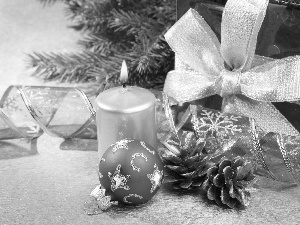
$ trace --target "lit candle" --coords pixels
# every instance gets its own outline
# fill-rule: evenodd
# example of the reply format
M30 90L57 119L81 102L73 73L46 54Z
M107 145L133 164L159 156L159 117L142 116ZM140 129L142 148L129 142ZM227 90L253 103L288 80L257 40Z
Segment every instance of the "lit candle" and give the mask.
M114 143L125 138L136 139L146 142L156 149L157 145L156 120L155 115L155 96L149 91L143 88L132 86L126 86L126 82L128 75L127 67L125 61L123 61L120 75L120 79L123 84L123 86L112 88L100 93L96 100L97 120L97 129L98 147L99 157L101 158L104 153L109 146Z

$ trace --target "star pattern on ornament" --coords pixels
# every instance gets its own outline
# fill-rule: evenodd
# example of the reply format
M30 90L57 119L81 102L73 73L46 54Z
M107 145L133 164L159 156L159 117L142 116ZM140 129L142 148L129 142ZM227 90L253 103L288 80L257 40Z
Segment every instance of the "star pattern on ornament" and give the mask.
M130 165L131 163L131 167L134 168L132 169L137 171L140 172L140 167L139 169L136 165L135 167L134 160L136 157L142 157L146 160L144 161L148 161L148 158L142 153L136 153L132 155Z
M150 192L151 193L153 193L154 192L156 188L161 186L163 174L163 170L159 171L158 167L155 163L154 168L154 170L152 174L147 174L148 180L149 178L152 184L152 186Z
M128 143L133 142L133 140L125 139L122 140L117 142L111 145L113 147L112 151L114 154L117 150L121 149L124 149L128 150L128 148L129 150Z
M141 141L140 142L140 143L142 146L144 148L150 153L154 155L155 153L155 151L151 150L146 146L145 142Z
M125 189L126 190L130 190L130 188L127 184L129 178L130 180L130 175L124 175L120 173L121 167L121 165L119 164L116 169L116 170L113 174L110 172L108 172L108 175L110 179L111 183L111 189L113 192L118 189L121 188Z
M128 203L133 203L129 201L128 202L127 198L134 197L141 199L143 199L143 197L139 195L135 194L130 194L128 195L123 197L123 202Z

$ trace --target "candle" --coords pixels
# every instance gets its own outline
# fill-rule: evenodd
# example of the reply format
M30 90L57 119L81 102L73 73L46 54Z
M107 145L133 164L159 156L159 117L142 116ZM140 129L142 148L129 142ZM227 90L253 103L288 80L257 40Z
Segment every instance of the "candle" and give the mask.
M123 61L121 70L120 79L123 84L123 86L112 88L100 93L96 100L96 106L97 114L96 118L97 122L97 127L98 149L100 159L108 147L112 144L125 138L136 139L146 142L156 149L157 145L156 120L155 115L155 96L149 91L143 88L132 86L126 86L127 74L127 69L125 61Z

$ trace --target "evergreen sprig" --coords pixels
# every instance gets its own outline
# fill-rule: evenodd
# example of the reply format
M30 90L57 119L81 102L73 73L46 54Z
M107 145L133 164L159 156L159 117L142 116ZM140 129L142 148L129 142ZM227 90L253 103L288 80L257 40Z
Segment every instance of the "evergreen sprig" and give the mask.
M68 17L74 22L73 27L85 32L84 38L78 42L83 47L83 51L79 53L67 54L54 53L48 54L34 53L30 55L30 65L36 69L33 75L42 77L47 80L58 80L62 82L97 82L100 86L104 84L110 86L110 83L118 83L121 61L126 60L129 70L129 79L127 83L150 88L162 89L166 75L174 66L174 54L169 47L163 36L166 31L173 25L176 19L176 4L175 0L156 0L152 1L142 0L60 0L66 5ZM60 1L58 0L39 0L46 4L50 4Z
M75 54L69 54L51 53L49 54L45 53L43 54L34 52L30 57L31 66L35 67L36 69L33 74L33 76L40 76L49 81L54 80L58 80L61 82L86 82L91 80L95 80L95 77L87 72L96 67L99 60L95 55L90 52L86 52ZM85 76L81 76L81 74L86 74Z

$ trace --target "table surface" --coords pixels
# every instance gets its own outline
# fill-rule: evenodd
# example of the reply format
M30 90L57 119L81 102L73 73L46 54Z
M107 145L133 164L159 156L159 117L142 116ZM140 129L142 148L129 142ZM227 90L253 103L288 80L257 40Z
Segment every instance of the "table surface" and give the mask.
M83 209L84 202L88 200L89 193L98 183L97 171L98 165L98 157L97 152L93 150L95 143L85 148L81 147L77 149L69 143L64 143L65 149L69 146L68 150L62 150L60 147L64 140L60 138L54 138L45 134L38 138L36 148L29 151L5 142L0 142L0 224L109 224L141 224L223 224L300 224L300 188L260 178L255 187L251 189L252 200L250 206L244 210L239 211L218 207L205 201L202 195L194 192L188 193L176 192L167 187L161 188L151 201L144 206L127 208L115 207L102 214L92 216L88 216Z

